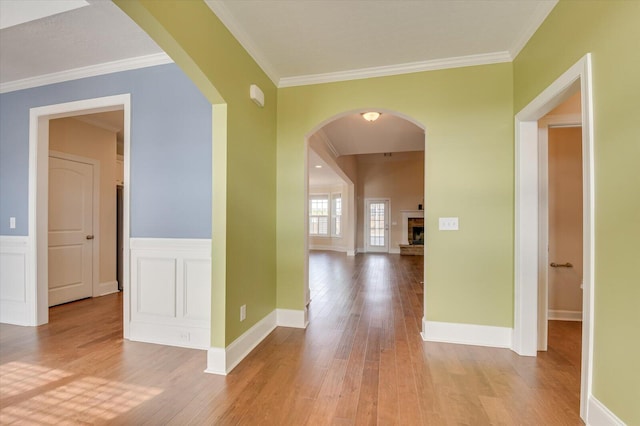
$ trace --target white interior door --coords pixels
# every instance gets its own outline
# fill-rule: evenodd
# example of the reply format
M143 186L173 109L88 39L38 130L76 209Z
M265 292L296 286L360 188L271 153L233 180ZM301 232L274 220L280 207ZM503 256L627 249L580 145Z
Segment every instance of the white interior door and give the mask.
M92 296L93 240L93 165L61 158L49 157L48 263L49 306L52 306Z
M365 215L366 227L365 237L366 241L366 248L367 252L389 252L389 201L382 199L372 199L366 201L365 205L366 211Z

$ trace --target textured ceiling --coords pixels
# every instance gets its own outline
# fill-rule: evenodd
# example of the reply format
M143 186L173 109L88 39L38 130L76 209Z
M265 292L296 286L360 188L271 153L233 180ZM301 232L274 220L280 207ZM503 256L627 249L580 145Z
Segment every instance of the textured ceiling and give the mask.
M274 80L308 75L339 72L476 55L500 54L511 59L520 50L555 5L557 1L509 0L388 0L383 1L349 0L280 1L246 0L206 0L207 3Z
M111 1L99 1L93 0L89 6L50 16L0 30L0 83L12 81L119 60L163 52L152 39Z
M420 70L424 64L434 62L449 63L456 58L467 64L507 61L519 51L557 2L553 0L271 0L206 0L208 4L263 68L276 84L289 85L297 78L335 73L342 74L335 79L349 79L363 70L382 69L387 73L407 72L407 67L414 66L413 71ZM160 48L129 18L109 0L87 0L90 5L0 30L0 84L12 81L161 52ZM31 5L31 0L11 3Z

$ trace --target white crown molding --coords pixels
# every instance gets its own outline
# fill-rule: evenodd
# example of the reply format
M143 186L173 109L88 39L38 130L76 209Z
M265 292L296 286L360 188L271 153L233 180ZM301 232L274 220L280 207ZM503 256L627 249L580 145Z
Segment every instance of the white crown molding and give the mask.
M403 74L471 66L484 65L508 62L512 61L511 55L507 52L495 52L491 53L447 58L435 60L424 61L393 65L366 68L336 72L289 77L280 78L278 86L280 88L335 82Z
M337 150L328 136L324 131L322 128L316 132L318 136L325 144L331 153L332 153L335 158L339 157L341 155L338 150Z
M221 0L205 0L206 4L253 59L274 84L277 86L280 77L271 64L260 51L256 46L254 42L244 30Z
M516 58L520 52L526 45L530 39L535 33L557 4L559 0L549 0L549 1L538 3L530 21L530 25L522 32L519 38L518 37L509 50L512 60Z
M160 53L125 59L58 72L24 79L12 81L0 84L0 93L4 93L32 88L46 85L101 75L170 63L174 62L165 52Z

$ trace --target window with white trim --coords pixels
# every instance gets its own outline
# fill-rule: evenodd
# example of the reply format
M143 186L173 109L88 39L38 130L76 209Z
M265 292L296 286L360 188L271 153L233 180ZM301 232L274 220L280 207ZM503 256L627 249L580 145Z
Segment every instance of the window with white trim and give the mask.
M309 235L324 236L329 236L329 194L311 194L309 197Z
M342 207L342 197L341 193L333 193L331 201L331 232L332 236L339 237L341 236L342 229L341 225Z

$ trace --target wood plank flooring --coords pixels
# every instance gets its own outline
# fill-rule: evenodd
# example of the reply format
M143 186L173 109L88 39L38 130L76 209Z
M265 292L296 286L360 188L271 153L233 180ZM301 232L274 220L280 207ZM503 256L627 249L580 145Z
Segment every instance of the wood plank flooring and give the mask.
M550 321L549 351L534 358L519 357L510 350L424 342L420 338L423 293L422 284L422 257L372 254L348 258L339 253L313 252L310 257L310 325L306 330L277 328L227 377L205 374L206 352L122 340L122 298L120 293L51 308L49 324L35 328L0 325L0 424L245 425L582 425L579 415L580 365L580 323Z

